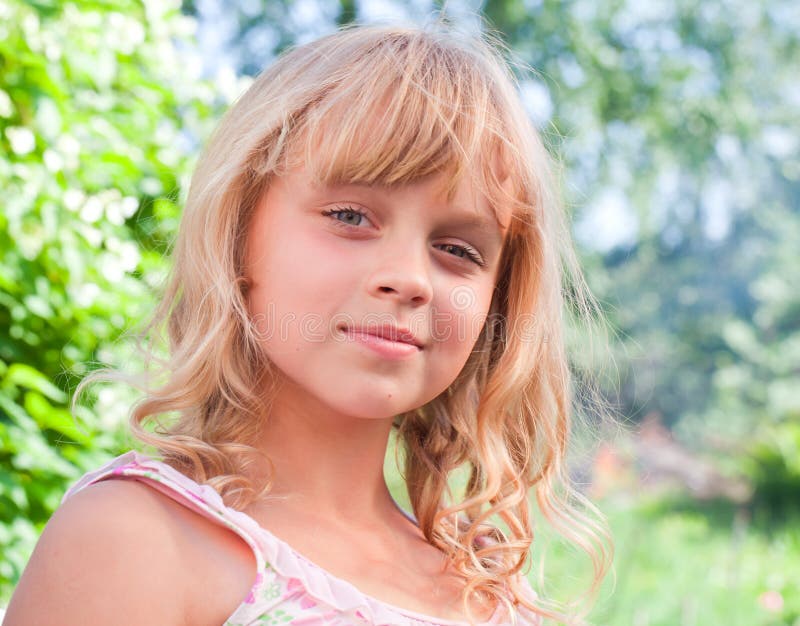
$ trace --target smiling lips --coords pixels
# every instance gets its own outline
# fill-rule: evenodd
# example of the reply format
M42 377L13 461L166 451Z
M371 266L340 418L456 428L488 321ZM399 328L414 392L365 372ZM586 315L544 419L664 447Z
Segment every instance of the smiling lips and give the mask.
M358 342L388 358L402 358L410 356L422 350L422 344L408 329L400 328L390 325L377 326L373 325L366 327L346 327L342 329L349 339Z

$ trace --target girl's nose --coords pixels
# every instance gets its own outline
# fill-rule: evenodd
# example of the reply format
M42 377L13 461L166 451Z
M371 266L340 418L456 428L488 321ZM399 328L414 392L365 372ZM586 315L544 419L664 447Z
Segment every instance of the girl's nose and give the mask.
M415 306L420 306L429 302L433 297L428 258L429 254L423 245L410 245L406 241L405 245L394 246L395 253L387 254L377 261L371 274L369 284L371 294L379 298L392 298L404 303L410 303Z

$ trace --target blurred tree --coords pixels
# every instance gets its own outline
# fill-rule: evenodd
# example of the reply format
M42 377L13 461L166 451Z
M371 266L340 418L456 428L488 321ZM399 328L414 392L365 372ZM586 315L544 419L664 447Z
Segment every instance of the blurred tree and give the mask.
M175 2L126 0L71 3L7 1L0 3L0 185L4 192L0 222L0 557L0 600L7 597L29 554L38 532L57 505L68 483L126 445L120 426L126 418L130 397L120 392L95 394L95 412L83 411L80 426L70 416L68 399L79 377L98 362L119 363L124 356L120 338L130 323L140 320L152 305L152 289L163 277L163 255L173 237L178 213L176 206L196 148L197 137L207 132L205 121L219 105L218 97L189 70L190 58L180 54L175 44L191 41L195 21L180 14Z
M522 2L507 0L486 3L486 14L522 59L539 69L553 99L553 124L566 161L572 205L576 207L577 234L589 255L596 250L594 280L597 290L611 301L620 330L648 350L647 356L633 354L643 389L628 389L624 399L631 414L656 409L670 421L706 406L711 396L709 381L724 343L717 334L721 315L751 317L755 304L747 283L767 268L763 256L741 258L747 240L767 242L783 235L756 227L753 219L766 203L796 207L800 166L796 149L800 141L795 123L797 93L790 88L790 72L798 57L798 30L787 23L793 2L771 2L768 6L750 2L677 3L650 5L620 2Z

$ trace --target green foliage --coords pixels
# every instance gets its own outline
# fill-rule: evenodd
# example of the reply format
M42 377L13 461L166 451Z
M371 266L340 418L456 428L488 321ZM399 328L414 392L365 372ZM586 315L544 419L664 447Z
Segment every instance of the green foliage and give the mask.
M746 467L756 487L754 501L758 511L774 519L782 519L790 515L796 515L800 508L800 422L786 422L777 424L768 424L762 427L750 450L749 463Z
M153 290L164 273L163 254L174 234L179 196L190 168L197 135L206 132L204 122L219 105L211 90L183 67L186 62L175 45L191 36L194 22L180 14L175 3L126 1L53 5L12 0L0 5L0 184L5 194L0 221L0 412L0 600L7 599L39 532L72 480L127 446L123 426L131 396L102 390L87 396L95 411L83 410L75 422L67 404L79 378L99 363L118 364L124 357L122 337L130 324L143 318L153 304Z

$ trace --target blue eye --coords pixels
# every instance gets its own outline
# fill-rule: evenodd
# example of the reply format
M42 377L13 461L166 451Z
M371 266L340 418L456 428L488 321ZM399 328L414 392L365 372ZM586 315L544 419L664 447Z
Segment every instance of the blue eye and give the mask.
M345 215L352 219L357 217L358 219L357 223L353 223L352 221L347 221L336 218L333 218L337 225L350 226L358 226L361 222L361 218L367 217L365 212L350 207L329 210L322 213L326 216L331 216L339 214Z

